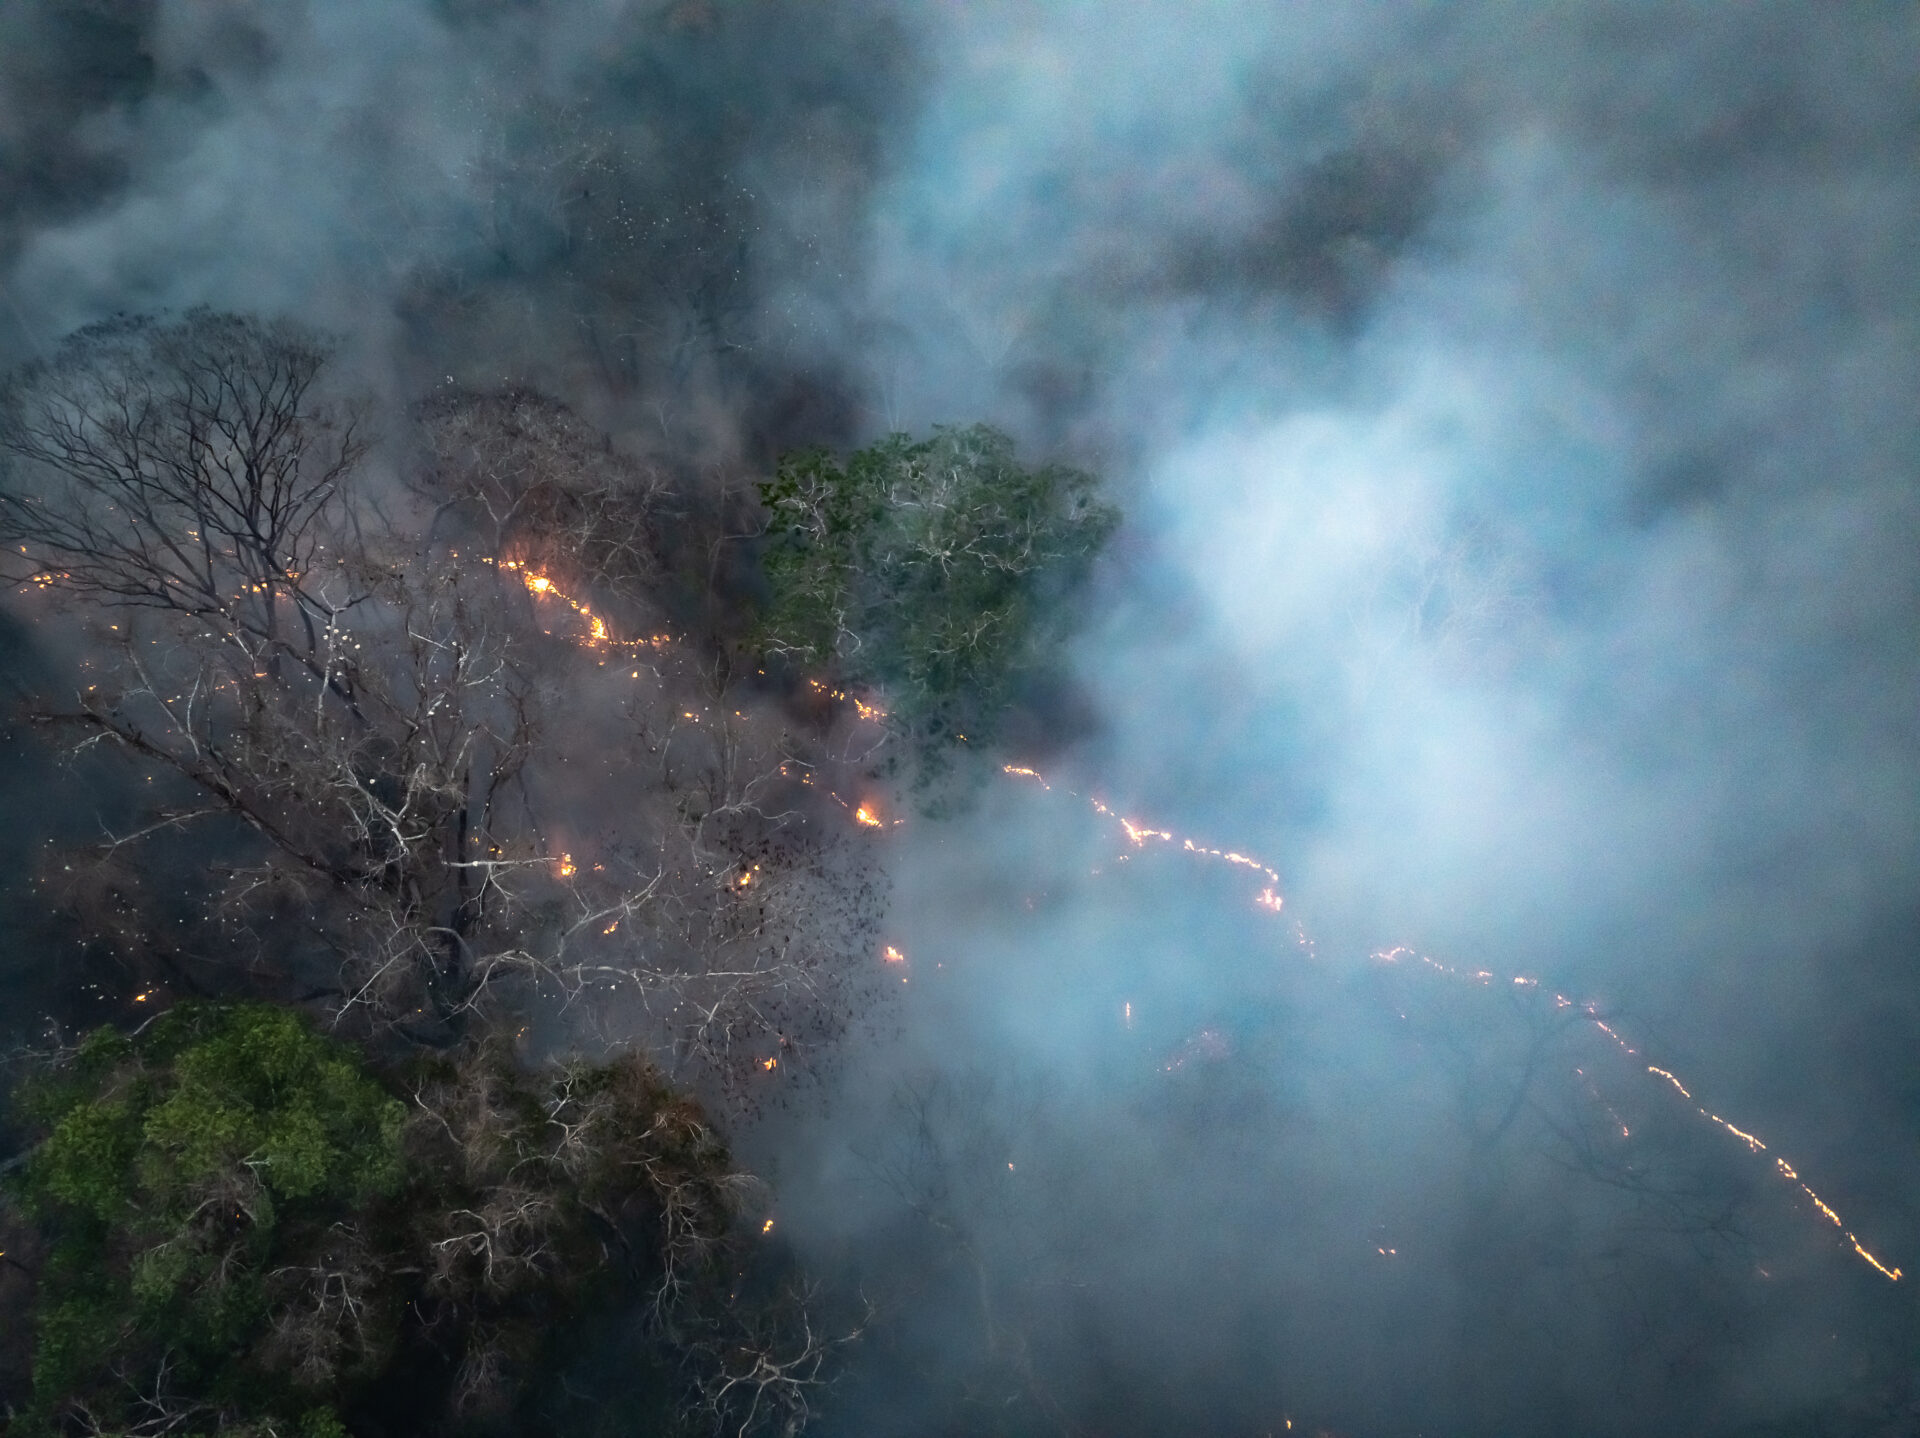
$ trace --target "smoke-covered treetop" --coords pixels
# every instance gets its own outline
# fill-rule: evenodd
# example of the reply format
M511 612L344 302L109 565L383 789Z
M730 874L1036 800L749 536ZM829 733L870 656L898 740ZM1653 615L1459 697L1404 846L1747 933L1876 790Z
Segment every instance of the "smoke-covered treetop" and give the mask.
M988 426L937 429L928 440L897 434L841 459L820 448L789 454L757 489L771 516L763 564L770 595L757 636L766 650L806 666L830 666L848 682L882 690L906 725L931 739L983 743L1022 679L1047 662L1071 622L1073 593L1118 522L1118 511L1101 499L1095 475L1060 465L1027 468L1017 461L1012 438Z

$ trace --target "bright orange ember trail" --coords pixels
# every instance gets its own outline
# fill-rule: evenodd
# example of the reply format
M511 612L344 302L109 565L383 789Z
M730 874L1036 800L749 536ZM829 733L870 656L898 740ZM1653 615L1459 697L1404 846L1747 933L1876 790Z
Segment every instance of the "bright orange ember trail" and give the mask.
M590 605L572 597L558 588L550 576L528 569L523 561L513 560L492 560L501 571L517 573L529 593L539 599L551 599L566 604L583 622L587 629L580 641L584 647L603 649L617 648L632 652L642 649L657 649L669 642L667 635L657 635L631 640L620 640L613 637L604 619L593 611Z
M1774 1157L1780 1176L1796 1184L1823 1217L1840 1230L1857 1256L1893 1282L1903 1278L1903 1269L1883 1263L1846 1227L1839 1214L1813 1191L1785 1159ZM1283 906L1277 871L1257 858L1181 839L1179 851L1255 870L1270 882L1255 898L1256 905L1278 914ZM1487 986L1495 977L1489 969L1461 970L1401 945L1375 954L1375 960L1392 964L1409 957L1449 978ZM1117 823L1131 847L1143 849L1149 839L1172 843L1176 835L1119 815L1101 800L1088 800L1096 813ZM1760 1138L1696 1103L1697 1114L1743 1143L1755 1154L1769 1150ZM1596 1004L1579 1004L1589 1023L1626 1055L1638 1057L1639 1051L1601 1018ZM1666 1081L1691 1103L1693 1095L1674 1073L1654 1065L1645 1065L1645 1071ZM1033 781L1049 791L1052 786L1033 768L1003 764L1004 774ZM1292 925L1297 944L1311 955L1313 943L1297 922ZM1511 984L1524 988L1538 987L1538 979L1523 975L1511 977ZM1554 994L1556 1009L1574 1008L1575 1002L1562 994ZM1609 1106L1608 1111L1626 1140L1631 1132ZM1184 1053L1168 1064L1169 1069L1180 1066ZM896 950L888 949L888 959L897 957Z

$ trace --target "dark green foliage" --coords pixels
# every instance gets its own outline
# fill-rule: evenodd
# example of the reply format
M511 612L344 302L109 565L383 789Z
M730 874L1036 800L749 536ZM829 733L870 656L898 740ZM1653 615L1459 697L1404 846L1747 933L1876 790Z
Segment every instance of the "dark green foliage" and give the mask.
M17 1181L25 1208L53 1238L48 1263L40 1278L34 1400L26 1431L58 1431L63 1416L83 1407L106 1425L141 1396L165 1403L184 1393L230 1411L278 1408L296 1418L314 1405L291 1400L270 1377L234 1360L266 1322L277 1295L277 1271L334 1217L397 1188L403 1108L362 1070L352 1052L315 1034L297 1015L263 1005L184 1005L161 1016L132 1038L104 1029L19 1094L22 1114L46 1135ZM135 1375L153 1375L163 1389L148 1390Z
M594 1378L573 1371L592 1339L620 1333L617 1390L627 1415L656 1432L677 1431L700 1378L684 1361L688 1345L712 1340L741 1256L730 1236L742 1179L699 1109L636 1057L530 1073L497 1045L421 1062L389 1082L370 1075L354 1050L272 1006L191 1004L166 1012L133 1036L101 1029L20 1087L21 1119L40 1141L12 1182L20 1207L48 1244L38 1278L33 1403L11 1432L38 1434L167 1432L343 1438L352 1431L535 1432Z
M1066 601L1119 521L1117 510L1099 501L1095 476L1059 465L1027 470L1016 461L1012 439L987 426L940 428L926 441L896 434L841 461L822 449L786 455L759 494L772 515L763 567L771 593L758 638L763 650L809 667L832 667L844 681L883 688L903 725L932 741L963 733L977 742L1007 704L1021 678L1043 665L1069 623Z

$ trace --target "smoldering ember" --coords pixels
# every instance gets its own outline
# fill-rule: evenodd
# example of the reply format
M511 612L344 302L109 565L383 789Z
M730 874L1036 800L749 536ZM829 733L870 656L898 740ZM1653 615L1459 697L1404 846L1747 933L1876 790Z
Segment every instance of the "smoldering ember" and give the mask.
M651 1434L863 1438L1906 1438L1920 1427L1920 248L1920 11L1908 4L1129 0L8 0L0 23L0 1432L22 1438L466 1438Z

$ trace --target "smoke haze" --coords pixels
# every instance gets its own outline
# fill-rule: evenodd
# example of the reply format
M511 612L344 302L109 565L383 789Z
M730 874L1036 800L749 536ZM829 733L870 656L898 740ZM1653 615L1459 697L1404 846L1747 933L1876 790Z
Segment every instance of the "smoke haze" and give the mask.
M959 819L910 821L888 839L902 993L814 1103L738 1136L807 1263L880 1304L821 1431L1398 1434L1917 1433L1911 1289L1870 1269L1771 1162L1781 1154L1887 1265L1920 1265L1920 735L1920 410L1919 14L1910 4L1255 4L1248 1L444 3L35 2L0 13L0 356L13 363L111 312L197 305L290 314L339 332L364 382L401 405L439 382L540 384L636 449L735 487L780 448L986 419L1038 454L1100 469L1126 512L1063 692L1032 695L1006 760L1046 779L994 778ZM14 748L0 789L16 812L41 791L39 752ZM1770 1148L1755 1155L1644 1071L1651 1063ZM1273 866L1285 908L1262 908L1263 875L1179 849L1183 837ZM1553 1007L1553 993L1594 1005L1635 1056ZM1090 801L1179 838L1134 846Z

